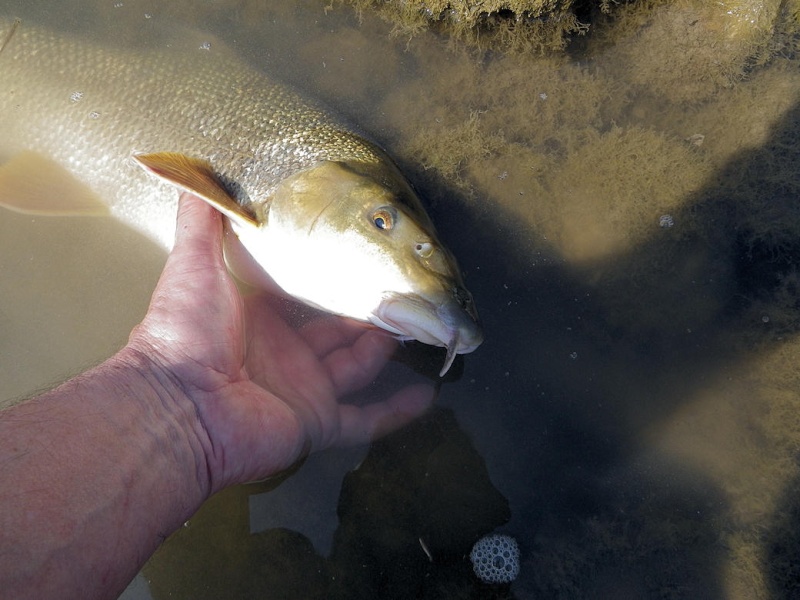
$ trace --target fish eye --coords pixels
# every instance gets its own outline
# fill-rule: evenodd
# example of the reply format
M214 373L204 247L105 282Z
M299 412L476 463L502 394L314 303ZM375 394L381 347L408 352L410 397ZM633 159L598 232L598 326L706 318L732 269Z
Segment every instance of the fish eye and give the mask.
M375 211L372 216L372 220L376 227L383 230L388 230L393 228L395 219L393 214L387 209L382 208Z

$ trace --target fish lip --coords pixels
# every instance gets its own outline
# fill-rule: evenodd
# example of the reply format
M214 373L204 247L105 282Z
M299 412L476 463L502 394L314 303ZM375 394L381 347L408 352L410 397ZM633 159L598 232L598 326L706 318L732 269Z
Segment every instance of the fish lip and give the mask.
M445 364L440 375L444 374L450 366L456 354L465 354L473 351L483 342L483 334L473 308L460 301L465 291L459 294L451 293L438 294L431 299L415 294L392 294L383 301L369 320L374 324L397 335L402 339L414 339L427 344L446 347L448 351Z

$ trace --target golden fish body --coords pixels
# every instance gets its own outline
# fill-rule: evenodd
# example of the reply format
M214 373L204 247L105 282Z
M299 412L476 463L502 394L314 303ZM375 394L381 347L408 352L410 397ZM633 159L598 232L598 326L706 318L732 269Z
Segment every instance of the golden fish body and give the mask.
M227 215L232 235L226 236L226 256L233 271L245 280L265 286L274 283L292 297L327 311L374 324L397 335L449 348L446 370L456 353L470 352L483 340L474 308L451 253L442 245L416 195L385 153L325 110L242 62L219 42L201 43L193 35L157 49L131 51L113 49L13 20L0 20L0 204L24 211L69 214L107 212L169 250L173 242L177 201L174 185L196 193Z

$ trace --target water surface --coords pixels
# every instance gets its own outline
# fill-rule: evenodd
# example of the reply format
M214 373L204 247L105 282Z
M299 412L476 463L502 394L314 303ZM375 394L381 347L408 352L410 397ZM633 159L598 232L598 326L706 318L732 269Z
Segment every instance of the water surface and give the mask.
M792 56L779 56L732 79L700 72L718 22L684 7L655 11L650 20L591 40L571 57L477 55L427 33L412 39L390 37L391 26L365 14L360 21L346 6L326 11L323 2L144 2L100 2L11 3L16 13L116 44L147 46L144 22L161 22L177 36L185 25L217 35L247 60L312 92L360 125L390 150L421 192L446 242L458 256L485 323L486 343L465 361L458 380L446 382L432 416L369 449L322 453L279 486L237 488L216 499L154 558L127 598L276 597L789 598L798 581L797 449L800 445L798 313L798 108L800 73ZM50 386L115 352L141 317L165 257L116 223L83 219L43 219L2 213L0 228L0 399L10 400ZM480 586L465 559L475 538L495 530L515 536L522 547L522 573L510 590ZM729 58L738 48L735 37L723 49Z

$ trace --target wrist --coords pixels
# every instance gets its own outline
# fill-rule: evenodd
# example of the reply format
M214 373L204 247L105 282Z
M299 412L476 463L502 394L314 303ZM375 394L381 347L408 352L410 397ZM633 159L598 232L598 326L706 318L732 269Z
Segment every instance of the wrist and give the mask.
M184 482L186 490L186 498L192 512L212 494L206 449L210 442L200 421L195 404L178 378L168 369L142 351L128 345L102 365L121 397L133 403L143 432L147 432L150 443L154 444L159 455L174 462L171 476Z

